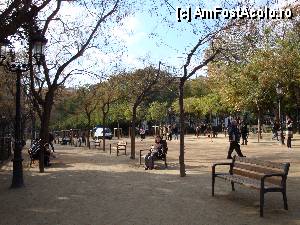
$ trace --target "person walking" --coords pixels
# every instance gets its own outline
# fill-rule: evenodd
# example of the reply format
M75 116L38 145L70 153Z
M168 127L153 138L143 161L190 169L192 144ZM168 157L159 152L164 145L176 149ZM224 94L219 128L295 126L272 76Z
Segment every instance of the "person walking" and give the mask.
M272 140L277 139L275 140L279 141L278 137L278 133L280 126L279 122L276 120L275 120L272 126L272 134L273 132Z
M172 128L172 132L174 135L174 140L178 140L178 128L175 123Z
M168 126L167 140L171 141L172 139L173 134L173 130L171 125Z
M240 157L244 157L244 156L241 151L239 143L240 139L240 134L239 130L237 126L237 122L236 120L232 120L230 127L228 129L229 140L230 144L228 152L227 159L232 159L232 153L234 149Z
M240 145L247 145L248 140L247 142L247 140L249 131L247 125L247 123L243 121L241 127L241 128L242 144Z
M287 147L290 148L291 148L291 140L293 137L293 129L292 125L293 127L292 120L289 118L288 117L286 126L287 128L286 134L287 138Z
M55 152L53 144L54 139L54 135L51 133L49 133L48 136L48 142L51 147L53 152Z
M142 126L139 131L140 133L141 140L142 142L145 138L145 130Z
M200 129L199 125L197 125L195 131L195 136L198 138L200 134Z

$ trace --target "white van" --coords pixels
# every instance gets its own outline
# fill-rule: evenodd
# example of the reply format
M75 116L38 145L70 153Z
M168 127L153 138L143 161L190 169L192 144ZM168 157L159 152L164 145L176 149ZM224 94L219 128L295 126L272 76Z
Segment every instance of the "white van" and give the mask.
M103 138L103 127L96 127L92 130L94 130L94 138L101 139ZM112 139L112 135L113 137L111 130L109 128L105 128L105 138L110 139Z

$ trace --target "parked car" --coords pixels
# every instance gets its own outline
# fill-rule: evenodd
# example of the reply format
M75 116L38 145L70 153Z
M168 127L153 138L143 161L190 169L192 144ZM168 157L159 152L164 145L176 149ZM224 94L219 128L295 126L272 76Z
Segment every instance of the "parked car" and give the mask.
M102 139L103 137L103 127L96 127L93 129L94 133L94 138L98 139ZM104 128L105 130L105 138L110 139L112 139L113 134L112 133L110 129L111 128Z

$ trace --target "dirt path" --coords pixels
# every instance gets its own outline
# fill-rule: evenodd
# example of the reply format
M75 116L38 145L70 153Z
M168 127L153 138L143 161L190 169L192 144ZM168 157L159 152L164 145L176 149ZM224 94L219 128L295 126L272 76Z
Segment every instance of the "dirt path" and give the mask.
M14 190L9 189L12 171L11 163L2 166L0 172L0 225L39 225L43 224L56 225L99 225L137 225L142 224L182 225L199 224L203 225L256 224L282 224L291 225L300 224L300 195L298 189L300 185L300 137L296 136L293 149L290 151L267 138L263 139L261 143L256 143L255 137L251 138L248 146L242 147L243 153L249 157L256 157L275 161L292 162L287 183L289 211L283 210L283 203L281 194L277 193L266 194L265 205L265 218L259 218L259 195L257 191L237 186L236 192L231 192L231 184L220 181L216 182L215 198L211 197L211 162L223 161L227 153L228 144L227 139L222 136L212 140L204 137L187 136L185 144L186 148L186 159L187 177L179 178L178 165L179 140L168 142L169 149L168 156L168 169L164 169L162 163L157 170L147 171L139 166L138 159L134 160L129 159L129 155L116 157L115 151L112 155L99 149L91 150L66 146L56 145L56 159L52 160L52 166L43 174L38 173L38 165L35 164L34 168L28 168L28 155L25 155L24 172L25 188ZM137 138L137 149L146 148L152 144L154 138L147 138L142 142Z

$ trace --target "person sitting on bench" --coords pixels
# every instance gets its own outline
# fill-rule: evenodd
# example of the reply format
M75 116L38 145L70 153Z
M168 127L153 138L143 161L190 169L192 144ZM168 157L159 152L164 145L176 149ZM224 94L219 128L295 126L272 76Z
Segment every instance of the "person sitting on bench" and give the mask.
M35 139L32 144L30 149L28 150L28 154L29 152L31 158L31 162L30 165L32 164L34 160L39 160L40 156L40 153L42 148L41 144L41 140L39 139ZM47 142L44 146L45 149L44 154L44 165L47 167L51 165L50 162L50 152L49 145Z
M145 157L145 170L149 170L148 169L152 170L154 167L154 161L158 159L161 159L165 153L165 151L163 150L167 149L167 142L162 140L163 139L159 136L156 136L155 140L155 144L151 147L150 151Z

